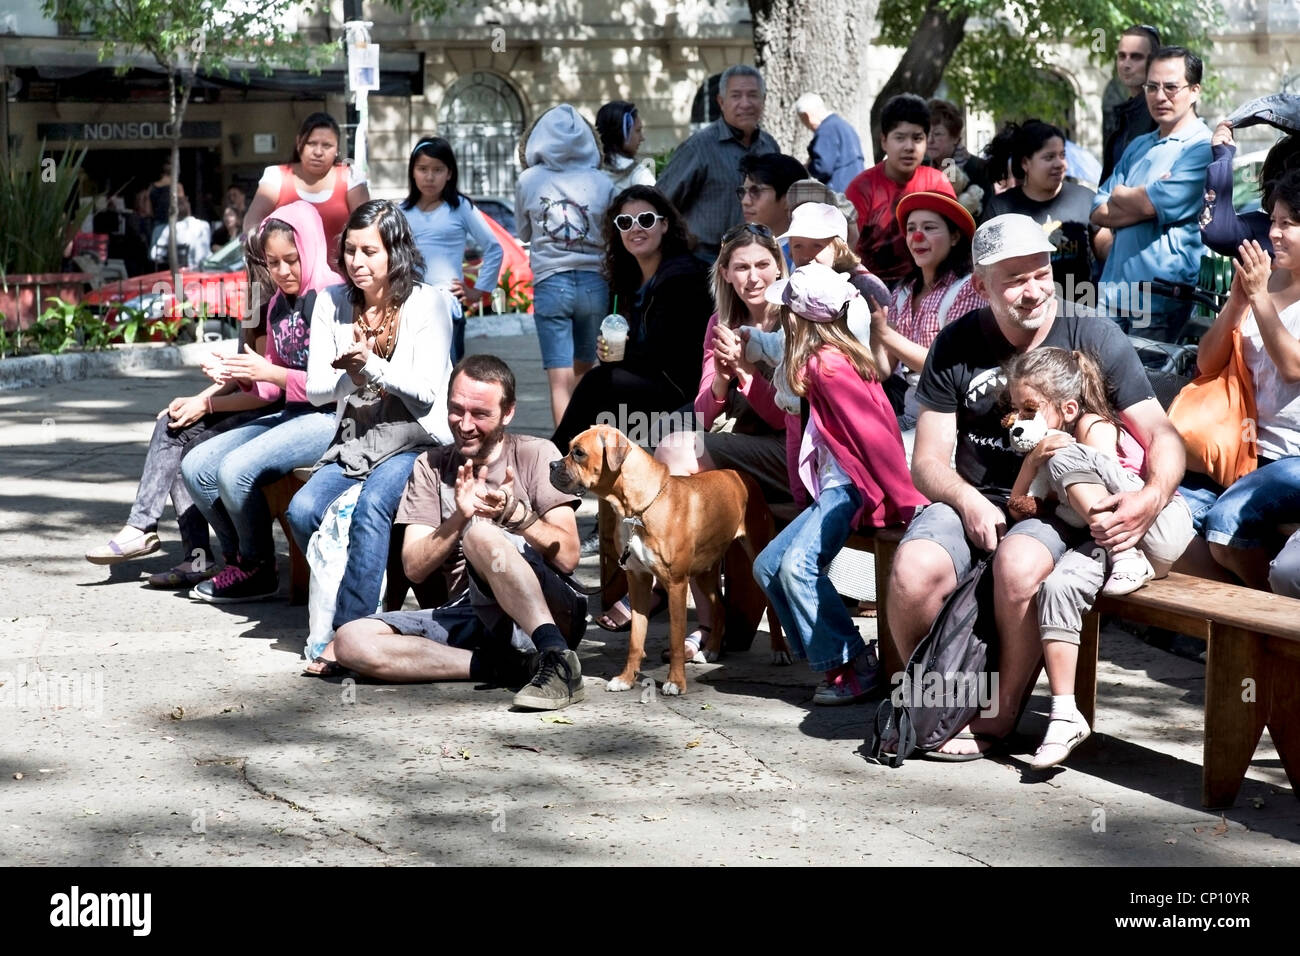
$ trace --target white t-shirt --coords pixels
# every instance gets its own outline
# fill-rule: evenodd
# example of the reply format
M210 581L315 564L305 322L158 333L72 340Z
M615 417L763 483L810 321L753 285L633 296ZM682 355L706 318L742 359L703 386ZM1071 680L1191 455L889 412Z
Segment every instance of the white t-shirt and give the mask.
M1273 459L1300 455L1300 383L1286 383L1264 346L1255 316L1252 310L1242 321L1241 326L1244 359L1252 375L1257 412L1257 436L1260 454ZM1300 338L1300 302L1296 302L1281 311L1280 318L1283 325L1291 335Z
M282 187L283 174L279 165L265 167L263 175L259 182L259 189L265 186L278 195ZM305 192L300 187L297 194L302 200L317 204L326 202L332 193L332 189L313 192ZM366 184L366 178L360 174L356 168L347 163L348 177L347 191Z

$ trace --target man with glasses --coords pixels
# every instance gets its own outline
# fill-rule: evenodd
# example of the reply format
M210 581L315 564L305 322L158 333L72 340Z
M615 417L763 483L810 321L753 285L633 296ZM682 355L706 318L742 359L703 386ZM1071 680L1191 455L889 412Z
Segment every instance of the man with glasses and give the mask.
M1148 109L1142 86L1146 79L1146 71L1152 56L1161 45L1159 32L1150 25L1134 25L1125 30L1120 37L1116 53L1116 75L1107 86L1103 96L1103 166L1101 176L1103 182L1108 178L1129 143L1135 138L1155 129L1155 123Z
M746 156L781 152L773 136L759 128L765 101L765 86L761 73L752 66L740 64L728 68L721 75L717 100L722 114L718 120L693 135L680 145L658 180L657 188L669 198L682 214L698 242L697 255L709 262L716 260L722 234L741 219L741 205L735 190L742 185L740 162Z
M1092 223L1112 230L1114 240L1101 277L1099 305L1130 331L1159 341L1176 342L1192 305L1152 294L1149 281L1156 278L1178 283L1195 284L1204 250L1198 222L1206 169L1211 162L1210 129L1194 112L1201 92L1202 61L1183 47L1163 47L1155 53L1148 67L1143 91L1156 129L1130 142L1111 176L1104 182L1093 201Z
M807 177L807 171L796 158L780 153L759 155L746 155L741 161L742 186L736 192L741 204L742 215L745 222L763 225L774 235L780 235L789 228L791 213L787 195L791 184Z

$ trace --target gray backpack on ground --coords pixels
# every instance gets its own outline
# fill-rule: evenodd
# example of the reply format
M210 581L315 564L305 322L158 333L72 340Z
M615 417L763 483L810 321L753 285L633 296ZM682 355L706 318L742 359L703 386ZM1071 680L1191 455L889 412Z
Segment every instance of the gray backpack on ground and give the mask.
M880 704L865 745L869 758L896 768L915 752L936 750L962 730L991 701L996 705L998 688L992 677L996 672L997 634L993 600L992 556L980 560L946 600L931 629L913 652L900 682Z

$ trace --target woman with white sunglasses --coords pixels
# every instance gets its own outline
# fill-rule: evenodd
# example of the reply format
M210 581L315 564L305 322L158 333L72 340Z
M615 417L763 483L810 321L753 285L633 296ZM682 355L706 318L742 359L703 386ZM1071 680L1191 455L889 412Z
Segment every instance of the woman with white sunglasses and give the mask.
M617 312L627 319L629 327L621 359L599 336L596 350L601 363L581 379L551 440L565 453L574 437L600 421L614 424L643 446L655 445L673 426L693 426L666 416L693 402L699 387L705 331L713 309L708 266L691 253L696 243L677 208L656 188L636 185L616 196L605 218L607 242L604 270L615 298ZM608 576L603 573L603 605L608 608L624 594L624 579L615 566ZM602 521L602 537L612 539L612 527ZM613 546L602 540L602 553Z

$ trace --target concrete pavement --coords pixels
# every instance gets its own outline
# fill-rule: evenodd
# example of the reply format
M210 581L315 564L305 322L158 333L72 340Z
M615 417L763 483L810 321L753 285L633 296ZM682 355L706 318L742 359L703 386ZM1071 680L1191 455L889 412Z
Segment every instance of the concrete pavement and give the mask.
M551 715L510 712L510 693L462 684L391 686L300 677L307 612L279 601L220 608L143 587L143 577L182 558L170 513L160 528L164 552L107 570L84 562L83 551L106 540L126 518L155 414L172 396L200 388L198 372L180 368L0 393L0 864L500 864L521 863L1228 865L1295 864L1300 836L1300 807L1266 738L1235 808L1221 815L1199 808L1204 668L1112 629L1103 636L1098 733L1063 769L1042 777L1025 770L1044 725L1048 691L1041 683L1011 756L955 766L911 760L899 771L870 765L857 753L874 707L811 708L812 671L768 664L763 633L751 652L690 670L689 694L667 699L647 689L612 695L603 684L621 668L626 639L592 627L581 648L587 701ZM519 429L548 435L549 407L534 336L471 339L471 348L504 356L520 375ZM667 622L653 622L647 663L658 661ZM579 515L584 532L595 517L588 500ZM594 584L594 558L581 571Z

